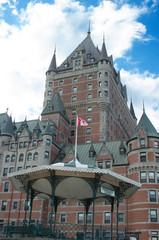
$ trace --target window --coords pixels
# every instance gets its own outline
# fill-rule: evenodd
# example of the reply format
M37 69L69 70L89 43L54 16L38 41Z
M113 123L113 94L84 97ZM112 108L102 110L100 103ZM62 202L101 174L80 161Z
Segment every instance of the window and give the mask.
M4 224L4 220L0 220L0 231L3 231Z
M8 168L4 168L3 172L3 176L7 176L8 170Z
M142 183L146 183L147 181L147 174L144 170L144 172L140 172L140 182Z
M140 162L146 162L146 152L141 152L140 155Z
M98 168L101 168L102 170L103 166L103 162L98 162Z
M33 160L36 161L38 160L38 153L37 152L35 153L34 154Z
M99 75L99 79L102 75L102 74L100 71Z
M101 97L101 91L98 92L98 97Z
M83 224L83 222L84 214L82 213L78 213L78 218L77 223L79 224Z
M73 130L71 130L70 135L71 137L75 136L75 131Z
M49 158L49 152L45 151L44 158Z
M157 174L157 183L159 183L159 171Z
M89 212L87 216L87 223L92 223L92 213Z
M98 83L99 87L101 87L101 81Z
M155 173L153 172L149 172L148 174L149 178L149 182L152 183L156 182L155 181Z
M87 128L86 130L86 134L89 135L91 134L91 128Z
M52 86L52 82L49 82L49 87L51 87Z
M76 109L73 109L72 111L72 115L76 115Z
M61 203L61 205L66 205L67 203L64 199Z
M46 139L46 146L50 146L51 142L51 140L50 139Z
M142 138L140 140L140 145L141 149L143 147L145 147L145 140L146 139Z
M58 91L59 95L61 96L63 92L63 90L61 89L59 90Z
M68 65L68 63L65 63L64 65L65 69Z
M78 97L74 96L72 98L72 102L76 102L77 98Z
M72 92L75 93L77 92L77 87L73 87Z
M130 143L129 146L129 150L132 151L132 143Z
M87 96L87 100L91 100L92 98L92 94L88 94Z
M155 148L159 148L159 142L158 141L154 141L154 146Z
M71 122L71 126L75 126L75 119L72 119Z
M105 72L105 76L108 76L108 72Z
M104 223L106 224L110 224L110 219L111 221L110 217L110 215L111 217L110 212L105 212L104 219Z
M48 96L51 96L52 92L50 91L48 91Z
M120 222L124 222L124 214L123 213L119 213L118 216L119 223Z
M10 173L14 172L14 168L12 167L10 168L9 169L9 173Z
M30 200L27 201L26 199L24 202L24 211L27 210L29 210L30 204Z
M17 170L17 171L21 171L22 169L22 167L18 167Z
M74 78L73 81L73 83L77 83L78 82L77 78Z
M19 148L23 148L23 142L20 142L19 144Z
M159 153L155 153L155 158L156 162L159 162Z
M149 192L149 196L150 202L156 202L156 191L154 190L150 190Z
M9 182L5 182L4 187L4 192L8 192L9 188Z
M109 86L108 85L108 81L105 81L105 87Z
M105 96L108 97L108 91L105 91Z
M88 88L88 90L92 90L92 84L88 84L87 90Z
M16 161L16 157L14 153L11 157L11 162L15 162Z
M92 80L92 75L89 75L88 78L88 80Z
M91 113L92 112L92 108L90 107L87 108L87 113Z
M111 168L111 161L106 161L106 166L107 170L109 168Z
M21 153L19 156L19 162L22 162L24 158L24 155Z
M91 58L90 61L92 64L94 62L94 58Z
M157 202L159 202L159 191L157 191Z
M150 212L150 221L153 222L157 222L157 210L155 209L151 209Z
M32 159L32 153L29 153L27 159L27 161L31 161Z
M1 211L5 211L6 209L7 201L6 200L2 201L1 210Z
M54 223L55 215L56 214L52 213L52 223ZM49 213L49 224L51 221L51 213Z
M26 166L26 170L27 169L31 168L31 166Z
M24 148L27 148L28 144L27 142L24 142Z
M76 67L77 66L81 64L81 60L76 60L75 63Z
M90 123L92 122L92 118L91 117L87 117L87 122Z
M33 140L32 145L32 147L36 147L37 145L37 141L35 140Z
M86 143L88 144L91 143L91 139L86 139Z
M14 201L16 202L13 202L13 210L19 209L18 208L18 202Z
M62 86L63 84L63 80L60 80L59 82L59 86Z
M10 159L10 156L8 154L5 159L5 163L8 163Z
M60 222L63 223L67 222L66 221L66 214L61 214Z

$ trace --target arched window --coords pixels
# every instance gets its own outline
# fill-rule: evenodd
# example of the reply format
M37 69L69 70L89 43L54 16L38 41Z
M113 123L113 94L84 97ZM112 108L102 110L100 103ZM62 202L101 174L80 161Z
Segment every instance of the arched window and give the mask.
M22 162L24 158L24 154L23 156L22 152L19 156L19 161Z
M6 163L10 161L10 156L8 154L5 159L5 161Z
M15 154L14 153L11 157L11 162L15 162L16 158Z
M27 159L27 161L31 161L32 159L32 153L29 153Z
M36 153L38 152L34 153L33 161L34 159L34 161L38 160L38 153Z

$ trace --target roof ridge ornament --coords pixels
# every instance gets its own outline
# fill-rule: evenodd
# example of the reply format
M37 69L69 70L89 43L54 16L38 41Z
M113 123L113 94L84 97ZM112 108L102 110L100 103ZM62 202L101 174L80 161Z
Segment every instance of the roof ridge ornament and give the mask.
M91 33L90 28L90 21L89 19L88 30L87 34L89 34L86 36L90 36Z

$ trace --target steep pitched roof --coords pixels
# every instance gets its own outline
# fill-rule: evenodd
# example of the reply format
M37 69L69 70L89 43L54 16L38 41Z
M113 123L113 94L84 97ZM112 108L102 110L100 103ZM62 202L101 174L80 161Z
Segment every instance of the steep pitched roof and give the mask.
M56 59L56 51L54 51L54 53L49 67L46 73L51 71L56 72L57 72Z
M11 115L7 120L3 126L1 130L1 135L6 135L13 136L13 128Z
M137 120L133 106L132 101L131 99L130 108L130 112L132 116L135 120Z
M69 121L64 105L58 92L52 97L52 98L43 111L41 115L43 116L46 115L51 114L58 113L62 116L63 116L65 120L69 123Z
M137 135L141 128L142 128L146 131L147 135L147 136L152 137L159 137L159 135L156 130L155 128L147 116L144 110L143 113L139 122L131 138L131 139L136 138L137 138Z
M100 60L103 60L108 58L107 52L104 40L103 43L102 47Z
M59 67L58 70L62 70L65 69L65 64L67 64L69 68L72 68L73 66L73 58L76 52L80 50L82 50L84 58L84 65L97 63L100 59L100 54L96 47L95 46L91 38L90 33L89 31L87 36L79 45L69 56ZM92 63L90 63L90 58L94 58L94 62ZM88 56L89 54L89 58Z
M52 137L52 132L50 124L50 120L48 120L45 130L43 134L44 135L51 135Z

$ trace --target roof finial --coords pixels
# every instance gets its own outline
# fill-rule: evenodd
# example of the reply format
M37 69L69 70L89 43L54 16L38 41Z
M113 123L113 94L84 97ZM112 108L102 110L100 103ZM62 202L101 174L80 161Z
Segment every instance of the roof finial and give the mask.
M56 43L55 45L54 54L56 54Z
M145 113L145 111L144 100L143 101L143 113Z
M105 33L103 31L103 43L105 43Z
M88 32L87 32L89 36L91 34L90 29L90 21L89 19L88 30Z

